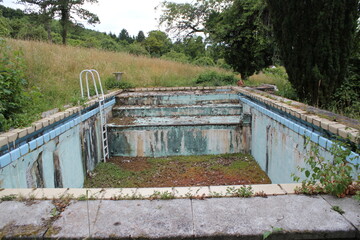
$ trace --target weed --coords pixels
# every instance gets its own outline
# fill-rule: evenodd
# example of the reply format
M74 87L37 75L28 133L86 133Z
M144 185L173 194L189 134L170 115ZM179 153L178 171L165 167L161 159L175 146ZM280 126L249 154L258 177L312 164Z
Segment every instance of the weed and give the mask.
M218 198L222 197L222 194L220 193L211 191L210 194L212 198Z
M254 195L254 196L259 197L267 198L267 194L263 191L259 191L261 192L256 192Z
M267 231L263 234L263 238L264 240L266 239L271 235L278 232L282 232L283 230L282 228L274 227L270 227L273 229L269 231Z
M341 215L345 213L345 211L344 211L338 206L332 206L332 208L331 209L341 214Z
M308 158L304 161L310 169L298 167L299 171L305 174L306 179L302 181L302 185L301 192L310 194L324 192L340 197L342 197L346 194L347 190L353 181L352 173L356 174L356 170L359 168L359 164L352 164L356 157L349 157L351 153L350 147L338 141L333 143L329 151L332 155L332 161L327 161L320 153L319 145L311 142L309 138L306 138L306 146L310 145L310 149L308 152ZM301 177L292 174L294 180L298 182Z
M51 211L50 213L52 217L55 217L59 215L60 213L55 206Z
M82 195L81 195L76 199L79 201L84 201L88 200L88 197L84 194Z
M25 196L21 194L19 194L16 199L18 201L26 201L27 200L26 196Z
M239 188L232 187L228 187L226 190L227 195L228 195L236 197L243 197L247 198L250 197L254 194L251 186L246 187L244 186L243 186Z
M353 197L354 199L360 202L360 191L356 191L355 195Z
M36 196L34 194L30 194L28 198L28 200L32 201L36 199Z
M162 192L158 191L153 191L155 192L151 195L150 195L149 199L152 200L159 199L164 200L168 200L176 198L174 197L176 196L172 193L167 191Z
M0 198L1 201L12 201L17 199L17 195L13 194L9 195L3 196Z

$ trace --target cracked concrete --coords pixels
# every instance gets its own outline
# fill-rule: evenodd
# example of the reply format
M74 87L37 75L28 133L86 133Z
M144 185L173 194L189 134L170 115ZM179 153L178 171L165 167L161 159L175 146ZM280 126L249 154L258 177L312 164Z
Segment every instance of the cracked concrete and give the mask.
M57 218L53 218L51 213L54 206L50 201L37 201L33 203L11 201L0 203L0 228L1 236L8 238L19 238L26 237L38 239L42 239L44 235L48 239L82 239L86 238L103 239L109 238L116 239L176 239L180 238L189 239L261 239L266 231L274 231L270 239L359 239L360 203L350 198L339 199L329 196L282 195L278 196L243 198L208 198L204 200L190 199L158 200L124 200L118 201L106 200L73 201ZM342 215L330 208L337 205L346 212ZM18 228L18 226L28 226L28 228ZM275 233L275 228L283 230Z

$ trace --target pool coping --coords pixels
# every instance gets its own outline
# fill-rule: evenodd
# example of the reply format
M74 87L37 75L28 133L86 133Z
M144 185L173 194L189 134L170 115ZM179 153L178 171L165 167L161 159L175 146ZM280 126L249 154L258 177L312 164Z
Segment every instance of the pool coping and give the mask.
M241 185L209 186L172 187L142 188L29 188L7 189L0 189L0 199L6 197L12 196L13 199L22 201L31 200L61 199L66 198L77 200L81 199L102 200L123 200L146 199L163 199L202 198L232 197L239 196L235 193L240 189L251 189L252 193L252 197L261 196L261 197L283 195L296 194L295 188L302 185L299 183L292 183L288 184L263 184Z

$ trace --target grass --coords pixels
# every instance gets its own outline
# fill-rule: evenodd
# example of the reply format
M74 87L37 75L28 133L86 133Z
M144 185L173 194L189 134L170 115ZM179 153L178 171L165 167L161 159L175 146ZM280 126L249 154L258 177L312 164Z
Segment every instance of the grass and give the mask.
M205 185L229 185L259 183L270 183L270 179L266 175L261 169L251 155L238 153L236 154L208 155L196 156L176 156L160 158L136 158L124 157L112 158L108 163L99 163L92 174L85 180L84 187L105 188L146 187L167 187L182 186Z
M96 69L100 74L103 82L108 78L113 76L113 72L124 72L123 80L130 83L136 87L154 87L161 86L165 87L184 86L195 86L194 80L197 75L206 71L213 71L224 72L226 71L218 68L212 68L202 67L154 58L139 56L134 56L126 53L112 52L95 49L66 46L51 44L44 42L16 40L14 39L7 39L7 43L14 49L21 49L22 51L26 66L26 75L29 85L29 89L35 88L42 94L36 103L40 111L45 111L57 107L61 107L72 102L80 96L79 73L85 69Z

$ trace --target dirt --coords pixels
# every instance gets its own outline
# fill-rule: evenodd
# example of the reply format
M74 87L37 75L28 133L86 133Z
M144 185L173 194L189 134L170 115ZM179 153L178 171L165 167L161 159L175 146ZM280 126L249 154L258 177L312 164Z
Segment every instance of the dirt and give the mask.
M267 175L261 169L252 156L243 154L226 154L222 155L186 156L159 158L131 157L113 157L106 163L101 163L91 175L93 177L88 177L85 183L85 187L169 187L192 186L225 185L256 184L267 184L271 182Z

